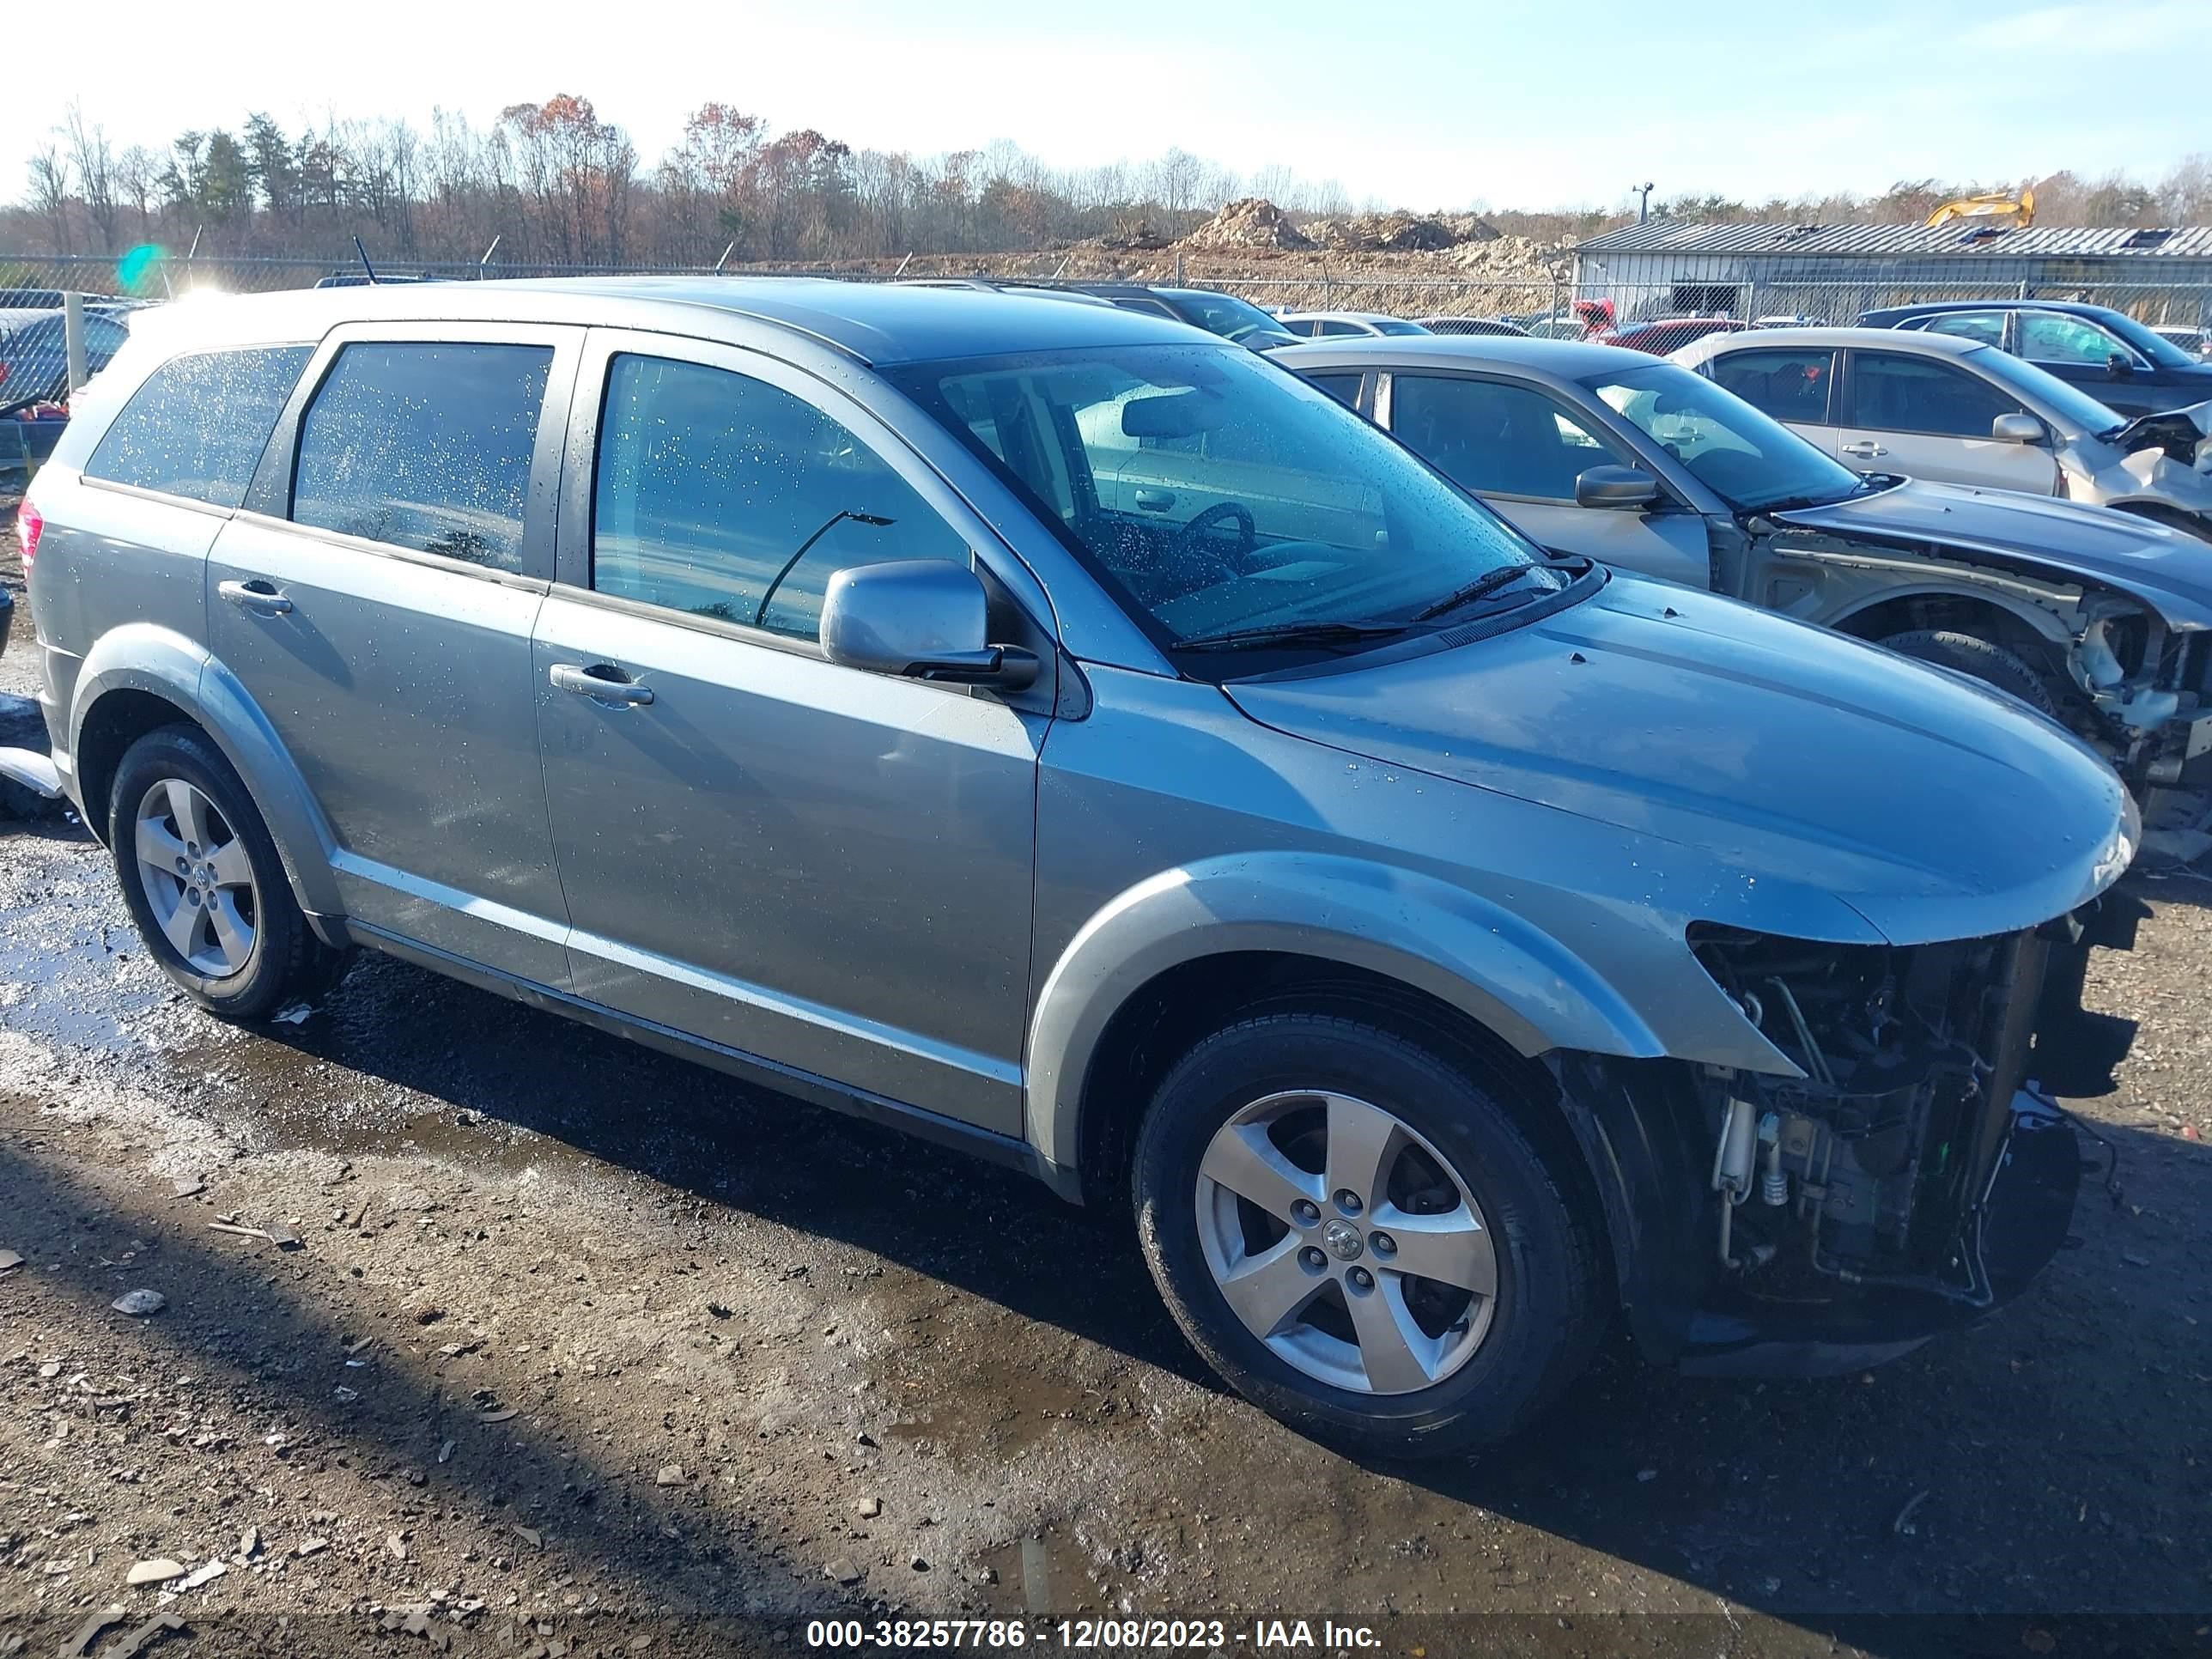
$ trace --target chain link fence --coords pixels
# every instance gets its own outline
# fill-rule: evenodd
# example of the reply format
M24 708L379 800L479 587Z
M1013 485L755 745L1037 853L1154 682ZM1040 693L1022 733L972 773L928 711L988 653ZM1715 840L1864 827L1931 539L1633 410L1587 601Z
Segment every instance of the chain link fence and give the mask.
M1242 266L1218 255L1173 262L1174 280L1236 294L1271 309L1369 311L1416 319L1431 315L1528 321L1581 320L1601 331L1660 319L1724 318L1744 322L1853 324L1864 310L1921 301L1990 298L2083 301L2114 307L2151 325L2191 328L2212 323L2212 282L2022 281L1995 273L1964 280L1929 278L1872 259L1862 275L1613 280L1601 269L1577 279L1562 258L1552 275L1418 274L1360 265L1299 271L1281 264ZM358 258L156 257L137 264L100 256L0 256L0 316L58 307L70 289L112 304L156 303L200 289L247 293L366 283L368 274ZM890 280L909 274L905 262L864 261L720 267L396 261L374 267L380 282L458 281L589 275L805 275L860 281ZM1142 273L1074 271L1048 255L1012 255L965 264L940 258L927 261L930 276L968 276L1009 281L1170 280L1164 262L1152 261Z
M1716 326L1854 324L1866 310L1921 301L2002 298L2083 301L2115 307L2152 326L2174 329L2196 350L2212 329L2212 282L2027 282L1990 272L1967 280L1928 279L1902 261L1867 260L1862 275L1783 276L1616 281L1600 266L1577 278L1565 255L1550 255L1544 274L1412 274L1366 262L1300 272L1282 264L1239 265L1234 254L1157 255L1141 270L1071 272L1066 256L1012 255L966 265L941 257L923 262L933 278L961 274L1028 283L1099 278L1171 281L1232 293L1273 311L1363 311L1428 321L1443 331L1489 330L1499 324L1547 337L1613 339L1664 354ZM200 258L163 255L143 258L0 255L0 501L27 476L71 386L64 304L70 293L83 295L85 370L96 373L126 337L131 310L204 290L253 293L365 283L369 274L357 258ZM379 264L376 276L385 282L456 281L610 274L716 275L718 266L551 265L487 262ZM807 275L857 281L895 280L909 274L910 260L743 267L721 275Z

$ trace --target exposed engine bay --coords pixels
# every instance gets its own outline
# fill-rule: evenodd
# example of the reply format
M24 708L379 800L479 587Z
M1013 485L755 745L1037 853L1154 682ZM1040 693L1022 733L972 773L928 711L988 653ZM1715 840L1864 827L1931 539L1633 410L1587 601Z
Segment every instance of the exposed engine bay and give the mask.
M1711 1132L1711 1246L1722 1271L1760 1298L1825 1301L1848 1285L1919 1292L1979 1309L1996 1299L1983 1249L1990 1195L2014 1130L2050 945L2036 933L1905 948L1813 944L1699 926L1690 936L1697 958L1751 1022L1803 1073L1797 1078L1710 1068L1699 1079L1700 1103Z

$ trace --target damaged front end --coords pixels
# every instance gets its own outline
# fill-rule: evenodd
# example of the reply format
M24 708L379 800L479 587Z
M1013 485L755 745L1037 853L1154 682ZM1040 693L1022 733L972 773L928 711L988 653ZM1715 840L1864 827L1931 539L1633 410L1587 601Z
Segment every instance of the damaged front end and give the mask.
M2074 1123L2038 1083L2060 1054L2099 1024L2078 1011L2081 929L2067 918L2046 927L1993 938L1906 947L1825 945L1698 924L1688 937L1698 963L1799 1075L1704 1066L1680 1066L1667 1103L1656 1102L1656 1073L1631 1082L1610 1062L1591 1062L1571 1084L1586 1103L1622 1081L1644 1122L1679 1143L1660 1219L1643 1218L1646 1243L1668 1246L1631 1294L1639 1335L1696 1371L1825 1374L1879 1362L1992 1309L2022 1289L2065 1242L2082 1167Z

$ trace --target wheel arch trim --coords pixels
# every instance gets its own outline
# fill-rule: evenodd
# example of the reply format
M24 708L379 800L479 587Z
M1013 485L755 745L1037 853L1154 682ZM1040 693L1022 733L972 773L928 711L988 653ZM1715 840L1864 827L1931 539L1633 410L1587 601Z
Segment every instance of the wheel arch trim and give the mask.
M73 763L82 757L83 732L102 698L120 690L143 692L168 702L205 732L238 773L274 841L295 900L310 916L336 917L343 912L331 861L336 848L328 823L273 726L232 671L183 634L150 624L135 623L110 631L88 651L76 679L68 724ZM84 799L80 765L72 763L70 788L89 823L95 809Z
M1042 980L1029 1026L1026 1134L1047 1168L1070 1176L1080 1166L1085 1088L1103 1037L1118 1011L1161 974L1203 957L1265 951L1351 965L1411 986L1462 1012L1525 1057L1562 1048L1630 1057L1656 1058L1667 1050L1630 1001L1583 960L1519 916L1462 889L1409 872L1329 855L1284 854L1227 856L1164 872L1116 895L1076 933Z

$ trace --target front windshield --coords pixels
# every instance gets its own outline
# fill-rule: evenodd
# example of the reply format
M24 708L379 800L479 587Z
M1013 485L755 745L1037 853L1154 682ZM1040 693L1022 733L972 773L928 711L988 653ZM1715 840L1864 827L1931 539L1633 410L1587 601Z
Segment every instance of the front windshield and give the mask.
M2096 316L2095 321L2124 340L2154 364L2168 368L2194 368L2201 366L2180 347L2124 313L2113 312Z
M1608 406L1638 428L1731 507L1741 512L1776 509L1785 505L1819 505L1843 499L1862 487L1860 477L1718 384L1674 364L1664 363L1589 377L1582 382Z
M1431 331L1419 323L1389 317L1376 317L1369 319L1379 333L1387 336L1428 335Z
M1307 654L1497 613L1562 591L1572 577L1500 520L1338 402L1255 356L1217 346L1113 346L911 367L893 377L1018 490L1169 651L1261 646Z
M2003 350L1987 347L1966 354L1971 367L2017 392L2021 398L2085 434L2100 435L2124 425L2126 418L2082 388Z
M1255 337L1292 337L1278 319L1249 302L1231 295L1206 290L1179 290L1174 295L1176 304L1192 322L1222 337L1242 344Z

